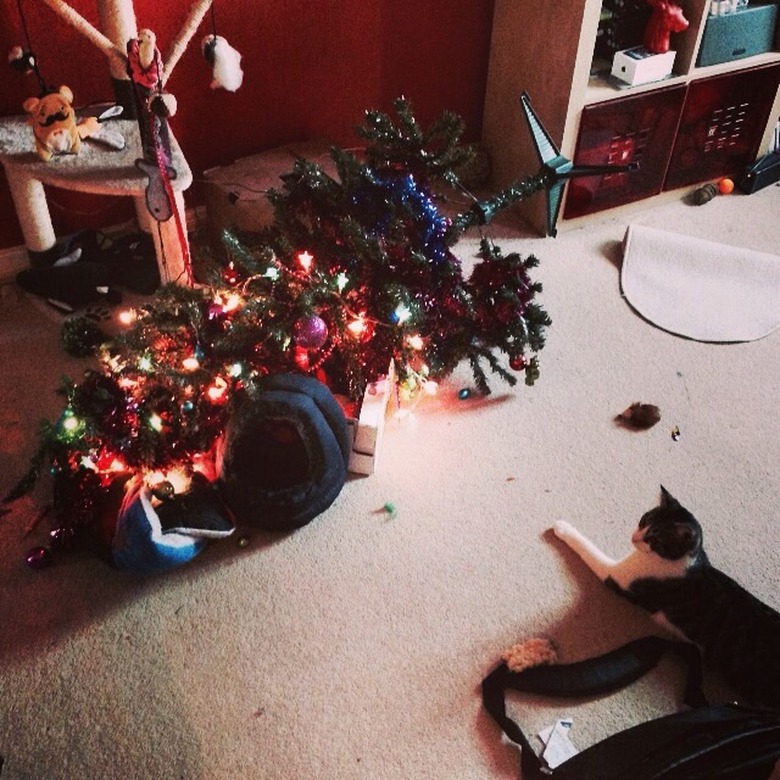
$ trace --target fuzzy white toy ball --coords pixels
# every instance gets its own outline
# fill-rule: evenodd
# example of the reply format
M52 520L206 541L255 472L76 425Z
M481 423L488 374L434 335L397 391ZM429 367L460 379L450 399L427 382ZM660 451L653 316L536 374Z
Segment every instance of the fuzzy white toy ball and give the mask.
M201 43L202 52L207 62L212 66L213 74L213 79L210 85L212 89L221 88L231 91L235 91L241 86L243 79L243 72L241 68L241 54L230 45L223 37L211 34L204 37Z

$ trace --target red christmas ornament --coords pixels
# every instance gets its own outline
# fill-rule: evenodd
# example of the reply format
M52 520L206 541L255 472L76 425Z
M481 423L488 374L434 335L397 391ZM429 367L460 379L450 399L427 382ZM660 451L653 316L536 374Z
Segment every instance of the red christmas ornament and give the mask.
M221 303L217 302L210 302L206 308L206 315L208 320L212 322L220 321L224 316L224 309Z
M522 355L515 355L510 358L509 364L512 369L516 371L520 371L525 369L527 365L527 360L525 356L521 354Z
M232 286L237 284L240 278L240 277L232 262L223 269L221 275L224 282L228 285Z
M68 549L73 546L76 534L76 530L68 526L60 526L50 530L49 537L52 550Z

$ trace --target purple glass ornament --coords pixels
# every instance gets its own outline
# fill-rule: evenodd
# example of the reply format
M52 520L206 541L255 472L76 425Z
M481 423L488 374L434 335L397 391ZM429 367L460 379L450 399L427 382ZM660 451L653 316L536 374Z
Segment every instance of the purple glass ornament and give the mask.
M35 569L42 569L52 565L52 556L50 548L39 546L30 549L27 553L26 558L26 562L29 567Z
M294 326L294 335L296 345L311 350L315 350L321 348L326 342L328 335L328 329L324 320L317 315L308 315L297 320Z

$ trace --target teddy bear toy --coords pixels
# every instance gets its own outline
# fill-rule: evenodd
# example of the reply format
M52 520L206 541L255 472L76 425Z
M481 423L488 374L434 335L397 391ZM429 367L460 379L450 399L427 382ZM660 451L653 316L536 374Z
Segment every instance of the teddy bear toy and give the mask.
M30 97L23 104L24 111L29 114L28 122L31 126L34 134L36 151L41 160L48 161L56 154L79 154L82 140L97 131L99 127L97 117L89 117L77 122L74 110L72 106L73 94L70 88L64 85L57 91L46 93L40 97Z

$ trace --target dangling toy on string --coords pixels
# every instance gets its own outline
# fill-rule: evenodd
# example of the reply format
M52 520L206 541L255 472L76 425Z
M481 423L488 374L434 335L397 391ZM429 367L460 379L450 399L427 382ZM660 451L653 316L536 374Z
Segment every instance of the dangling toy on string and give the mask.
M176 179L177 173L172 163L172 154L167 119L175 114L177 106L175 97L163 90L165 71L154 33L148 29L142 29L127 45L127 71L132 84L143 154L135 163L136 167L147 176L145 199L148 212L158 224L174 218L179 243L185 262L185 267L188 284L192 281L191 266L185 229L176 202L171 182Z
M8 62L14 69L23 74L28 74L32 73L37 77L39 84L41 93L45 92L47 88L38 68L37 59L33 52L29 50L17 45L10 50L8 56Z
M8 55L8 61L11 66L19 72L23 74L28 74L32 73L36 76L39 86L39 94L45 94L49 89L40 72L36 56L33 52L29 33L21 4L21 0L17 0L17 7L22 29L27 47L26 49L21 46L14 46L10 51Z
M143 158L136 160L136 165L148 178L146 193L146 205L152 217L159 222L165 222L174 214L175 208L170 181L175 179L177 174L171 163L172 157L167 119L175 114L176 102L174 96L162 92L163 72L162 59L156 44L156 36L151 30L141 29L136 38L129 41L127 47L127 69L133 86L143 154Z
M201 49L206 62L212 67L213 77L210 85L212 89L221 88L233 92L239 89L243 81L243 72L241 68L241 54L230 45L225 38L217 34L214 7L212 3L211 10L211 16L212 32L204 37L201 42Z

